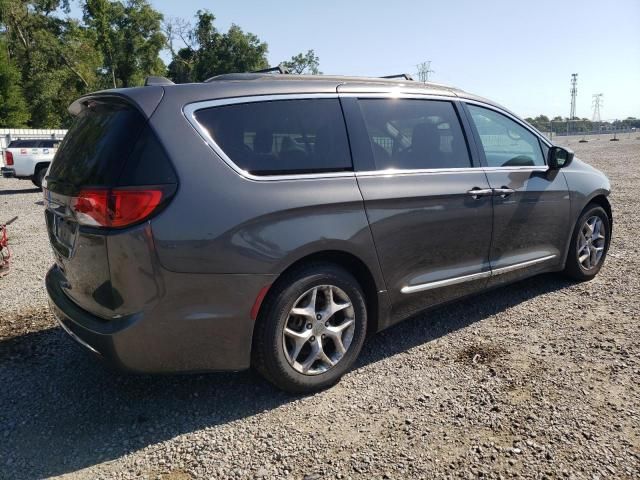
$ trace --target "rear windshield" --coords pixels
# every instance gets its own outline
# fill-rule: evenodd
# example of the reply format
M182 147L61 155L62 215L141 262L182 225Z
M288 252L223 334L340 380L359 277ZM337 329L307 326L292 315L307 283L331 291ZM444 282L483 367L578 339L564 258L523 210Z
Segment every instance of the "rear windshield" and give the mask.
M71 194L80 187L104 186L153 185L175 183L176 177L172 166L163 148L143 115L132 106L124 101L109 99L101 101L92 101L77 117L73 125L60 145L47 176L47 187L60 193Z
M35 148L39 147L41 140L15 140L11 142L10 143L7 148Z
M110 101L92 101L78 116L59 148L49 172L48 177L73 186L109 186L115 183L127 157L145 125L145 119L135 108L122 101L108 100Z

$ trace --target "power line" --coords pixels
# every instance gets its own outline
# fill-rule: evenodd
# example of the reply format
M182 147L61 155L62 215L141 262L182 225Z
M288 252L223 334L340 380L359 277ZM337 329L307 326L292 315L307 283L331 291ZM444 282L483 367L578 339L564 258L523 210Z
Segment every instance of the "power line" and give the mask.
M592 103L593 113L592 122L601 122L601 116L600 109L603 105L603 93L597 94L592 95L593 98Z
M577 81L578 73L573 73L571 76L571 106L569 118L571 120L576 117L576 108L577 86Z
M430 64L431 66L431 62L430 60L421 63L417 65L418 72L418 78L420 82L427 83L429 80L429 74L434 73L436 72L432 70L431 71Z

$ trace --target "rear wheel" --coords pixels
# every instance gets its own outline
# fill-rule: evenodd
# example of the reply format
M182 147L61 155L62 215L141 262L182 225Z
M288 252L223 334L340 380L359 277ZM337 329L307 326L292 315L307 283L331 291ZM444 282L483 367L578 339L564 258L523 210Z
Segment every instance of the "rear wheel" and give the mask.
M611 234L610 221L604 209L596 204L588 206L580 217L574 230L564 272L568 276L574 279L582 281L590 280L596 276L603 264L608 250Z
M47 167L41 167L41 168L37 170L37 171L32 178L32 182L37 188L42 189L42 185L47 169Z
M286 274L273 288L263 306L254 336L253 365L262 375L281 389L294 393L306 393L319 390L335 384L354 363L362 347L366 335L367 317L364 295L360 286L353 276L343 269L332 264L314 263Z

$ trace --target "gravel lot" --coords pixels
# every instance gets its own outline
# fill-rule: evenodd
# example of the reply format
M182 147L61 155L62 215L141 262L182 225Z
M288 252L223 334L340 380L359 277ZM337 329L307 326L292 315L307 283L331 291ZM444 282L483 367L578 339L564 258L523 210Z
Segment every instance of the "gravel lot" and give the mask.
M335 388L312 396L290 397L276 390L251 372L191 376L137 377L113 373L87 355L57 328L48 313L42 279L51 261L44 225L40 195L28 182L0 180L0 221L16 215L21 216L9 230L15 256L12 272L0 282L0 478L153 478L179 480L194 478L479 478L640 478L640 244L635 236L640 220L640 140L633 136L614 143L601 138L582 145L574 138L570 144L578 156L606 172L613 183L614 238L605 268L592 283L574 284L554 275L545 275L420 315L376 336L366 344L359 365Z

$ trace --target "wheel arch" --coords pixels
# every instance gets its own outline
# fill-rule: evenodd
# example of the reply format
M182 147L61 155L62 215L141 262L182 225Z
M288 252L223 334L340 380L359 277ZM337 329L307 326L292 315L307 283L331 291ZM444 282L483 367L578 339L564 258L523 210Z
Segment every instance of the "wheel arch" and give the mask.
M385 310L380 308L384 303L379 297L379 291L381 290L376 283L375 278L371 270L362 259L352 253L340 250L325 250L312 253L295 260L282 271L266 293L265 298L269 296L274 289L273 288L284 275L290 271L309 263L322 262L330 263L341 267L353 275L363 289L367 310L367 335L373 334L379 330L381 320ZM259 319L265 302L263 300L258 310L257 317Z
M612 233L613 225L613 219L612 208L606 194L600 193L596 194L596 195L589 199L584 208L582 209L581 214L591 204L595 204L601 206L605 211L609 220L610 229Z
M569 251L576 227L578 227L577 222L588 207L592 205L597 205L603 208L605 211L609 220L610 232L612 236L613 228L613 219L612 208L608 198L608 191L597 191L590 196L580 209L575 218L574 223L567 240L564 252L564 258L562 264L564 269L568 258Z
M34 170L33 175L35 176L40 169L45 168L45 169L48 168L51 162L50 161L47 161L43 162L39 162L34 166Z

